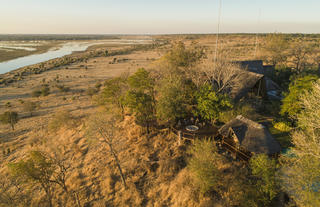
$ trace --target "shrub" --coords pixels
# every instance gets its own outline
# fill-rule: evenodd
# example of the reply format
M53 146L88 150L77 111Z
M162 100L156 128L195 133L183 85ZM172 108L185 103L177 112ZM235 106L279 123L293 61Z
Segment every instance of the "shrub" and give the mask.
M32 91L31 96L33 97L48 96L50 93L50 87L49 89L48 85L43 85L45 86L42 86L40 90L36 90Z
M24 111L29 112L30 114L31 117L32 115L32 114L39 106L39 104L35 102L27 101L23 103L23 107Z
M66 111L58 111L54 116L49 122L48 126L49 130L54 131L54 132L58 130L63 127L71 127L75 126L75 120L73 116L72 116L70 112Z
M256 190L257 200L261 202L262 206L269 206L270 202L274 199L279 191L279 186L280 188L278 181L276 177L277 167L276 161L273 159L268 158L268 156L264 154L259 154L261 155L256 155L250 159L249 166L250 164L251 172L255 179L254 178L255 183L254 184Z
M0 122L4 124L10 124L10 125L12 129L13 130L14 130L14 126L18 121L19 120L18 117L18 113L13 111L8 111L0 115Z
M41 91L39 90L35 90L31 92L31 96L34 97L40 97L41 95Z
M233 109L226 111L222 112L219 117L219 121L226 123L235 118L236 116L241 115L242 115L248 118L253 120L256 119L257 114L256 113L254 109L248 104L244 103L236 105Z
M274 122L273 125L273 127L282 132L290 132L292 129L293 128L289 126L291 125L287 122Z
M50 93L50 88L46 85L44 85L41 89L41 96L48 96Z
M219 163L222 161L222 157L218 154L215 142L209 139L207 140L195 140L194 145L190 148L190 153L192 156L188 162L187 168L190 170L195 182L199 187L201 192L204 193L217 188L217 184L222 172L218 168Z
M60 92L69 92L70 91L70 87L67 87L63 85L57 85L56 87L58 88Z
M89 87L86 92L88 96L89 95L91 97L99 92L98 91L96 88Z
M9 108L13 107L12 106L11 102L6 102L5 107Z

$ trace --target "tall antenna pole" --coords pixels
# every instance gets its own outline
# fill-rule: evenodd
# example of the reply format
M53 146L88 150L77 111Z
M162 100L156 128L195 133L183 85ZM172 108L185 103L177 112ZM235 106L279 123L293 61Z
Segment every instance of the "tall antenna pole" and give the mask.
M214 62L216 65L217 58L218 46L219 40L220 26L221 16L222 4L222 0L219 0L219 5L218 20L217 32L216 37L216 44L214 58Z
M258 33L256 33L255 46L255 50L254 54L255 58L257 57L258 43ZM258 19L258 23L257 21L258 27L260 25L261 13L261 7L259 10Z

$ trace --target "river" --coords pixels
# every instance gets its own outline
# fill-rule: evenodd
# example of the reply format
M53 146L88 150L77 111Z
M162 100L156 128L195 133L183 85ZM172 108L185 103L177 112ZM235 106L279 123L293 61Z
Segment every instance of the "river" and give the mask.
M36 64L42 62L47 61L51 59L62 57L66 55L72 54L72 52L79 51L85 51L89 46L99 44L138 44L147 43L151 41L152 40L133 40L118 39L114 40L104 40L100 42L70 42L66 43L59 48L58 49L50 50L44 53L31 55L18 58L4 62L0 62L0 74L2 74L16 69L30 65Z

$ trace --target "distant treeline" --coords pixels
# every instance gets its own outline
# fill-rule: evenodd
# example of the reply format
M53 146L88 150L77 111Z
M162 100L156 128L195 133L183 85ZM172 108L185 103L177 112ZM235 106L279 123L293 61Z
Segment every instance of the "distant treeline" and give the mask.
M176 34L160 35L163 36L169 36L178 37L182 37L186 39L197 39L203 37L209 37L214 36L217 34L215 33L208 34L210 33L206 34ZM311 38L320 38L320 34L312 34L294 33L277 33L280 34L285 35L286 38L304 38L302 37ZM268 35L272 33L221 33L218 35L223 36L254 36L258 34L258 36L266 37Z
M86 35L68 34L0 34L0 41L22 41L51 40L82 40L111 39L121 39L117 36L111 35Z

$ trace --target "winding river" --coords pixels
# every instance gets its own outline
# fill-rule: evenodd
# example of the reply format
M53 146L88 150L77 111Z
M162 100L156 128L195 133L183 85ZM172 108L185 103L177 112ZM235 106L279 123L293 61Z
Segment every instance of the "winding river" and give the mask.
M97 44L140 44L148 42L150 42L150 40L123 40L125 39L120 40L116 39L118 40L107 40L99 42L90 42L92 43L84 42L72 42L66 43L59 48L55 50L50 50L44 53L31 55L23 57L18 58L4 62L0 62L0 74L2 74L22 67L50 60L51 59L62 57L76 51L85 51L89 46Z

